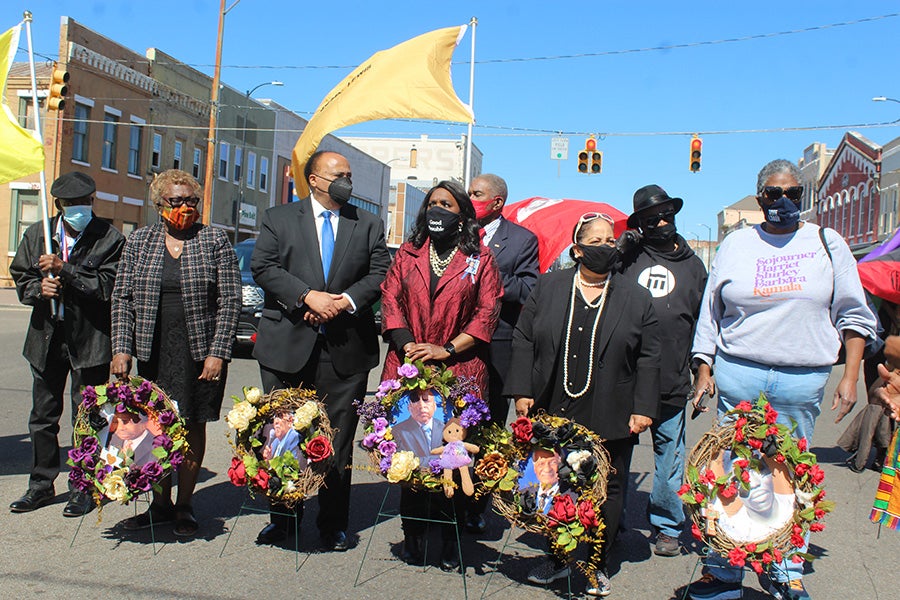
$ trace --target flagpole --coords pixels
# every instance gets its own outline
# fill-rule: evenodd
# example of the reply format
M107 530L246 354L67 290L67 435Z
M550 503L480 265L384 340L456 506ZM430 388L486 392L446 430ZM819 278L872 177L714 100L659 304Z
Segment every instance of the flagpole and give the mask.
M477 18L473 16L470 21L471 31L472 32L471 41L470 75L469 88L469 106L474 118L474 85L475 63L475 38L476 34ZM465 185L465 189L468 191L471 175L473 120L470 120L467 127L467 133L466 154L464 179Z
M31 27L32 15L31 11L25 11L24 14L31 81L31 88L33 104L34 130L35 137L43 146L43 140L40 116L40 108L37 93L36 75L33 50ZM47 196L45 171L43 167L39 173L40 183L40 196L45 254L53 254L48 200ZM51 310L54 317L58 314L56 300L51 300ZM47 273L46 277L53 278L52 273Z

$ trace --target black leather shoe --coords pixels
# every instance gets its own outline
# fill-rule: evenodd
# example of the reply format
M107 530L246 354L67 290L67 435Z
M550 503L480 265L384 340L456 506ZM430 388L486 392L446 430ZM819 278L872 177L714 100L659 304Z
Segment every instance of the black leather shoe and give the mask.
M51 487L49 488L39 489L29 488L23 496L10 504L10 510L14 513L21 513L30 512L48 504L52 502L55 497L55 490Z
M468 533L479 534L486 532L486 523L482 515L478 514L479 515L471 515L466 519L465 528Z
M424 562L422 552L422 537L418 535L405 535L401 555L400 554L401 560L408 564L421 566Z
M68 501L63 510L63 517L80 517L90 512L93 507L93 500L87 493L79 491L74 491L70 493Z
M270 523L260 531L256 539L256 544L263 545L272 545L286 540L294 535L293 527L287 528L280 524Z
M348 550L349 544L347 536L344 531L334 531L336 532L323 533L321 536L321 546L324 551L332 551L343 552Z
M440 563L441 570L449 572L458 571L460 567L459 554L457 545L455 541L444 541L442 544Z

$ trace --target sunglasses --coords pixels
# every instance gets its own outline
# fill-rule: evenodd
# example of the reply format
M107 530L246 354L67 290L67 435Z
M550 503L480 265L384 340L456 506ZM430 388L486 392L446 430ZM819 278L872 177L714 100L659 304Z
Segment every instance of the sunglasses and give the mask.
M182 206L183 204L193 208L197 207L199 203L200 199L197 197L171 197L169 198L163 198L171 207L176 208Z
M675 209L667 209L655 214L647 215L640 218L641 227L648 227L652 228L654 226L661 220L665 221L668 223L672 223L676 214Z
M597 219L601 219L609 223L614 228L614 222L612 217L604 213L594 212L590 212L582 215L578 221L573 234L573 244L577 243L577 236L583 225Z
M409 398L409 403L413 403L424 402L428 403L431 402L435 402L435 398L430 394L422 396L417 395Z
M793 201L800 200L804 190L804 186L792 186L787 188L783 188L779 186L766 186L763 190L762 197L769 202L773 202L778 200L783 196Z

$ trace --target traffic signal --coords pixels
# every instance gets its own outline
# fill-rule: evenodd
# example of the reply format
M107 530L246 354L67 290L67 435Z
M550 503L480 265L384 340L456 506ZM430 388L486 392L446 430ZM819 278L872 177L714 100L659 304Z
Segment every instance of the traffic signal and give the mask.
M695 135L691 139L689 168L691 172L698 172L701 170L702 150L702 139Z
M578 155L578 170L580 173L593 174L597 174L601 172L602 168L602 152L597 151L596 146L597 144L595 138L588 138L585 143L585 147Z
M64 110L65 104L65 97L68 92L67 82L69 81L69 75L66 71L54 68L51 77L49 92L48 105L48 110Z

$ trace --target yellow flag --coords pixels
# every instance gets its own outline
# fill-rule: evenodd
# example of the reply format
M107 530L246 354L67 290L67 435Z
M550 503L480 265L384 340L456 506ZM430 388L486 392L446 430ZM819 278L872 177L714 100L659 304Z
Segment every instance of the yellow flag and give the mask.
M375 54L354 70L331 91L320 104L295 146L292 155L292 171L298 196L307 194L307 182L302 179L303 166L316 149L325 135L340 128L371 120L395 118L412 118L431 119L469 123L475 121L471 109L460 100L453 89L450 71L452 53L468 27L464 25L432 31Z
M44 167L44 150L42 145L33 134L20 126L10 110L6 98L6 87L9 71L18 47L20 26L16 26L0 35L0 86L0 102L2 102L2 114L0 114L0 184L5 183L41 171Z

